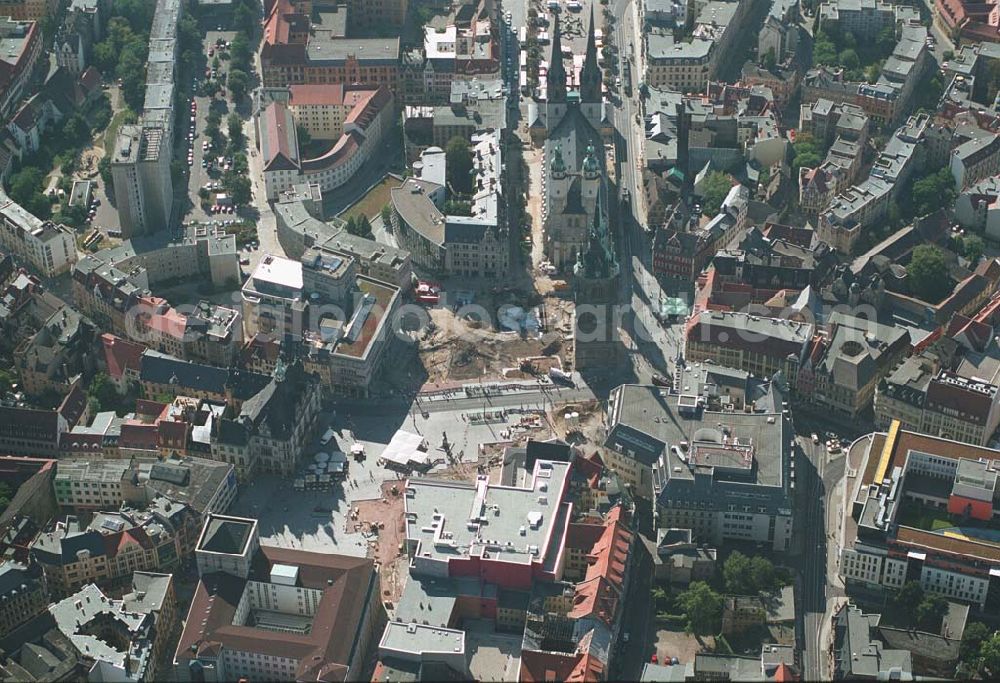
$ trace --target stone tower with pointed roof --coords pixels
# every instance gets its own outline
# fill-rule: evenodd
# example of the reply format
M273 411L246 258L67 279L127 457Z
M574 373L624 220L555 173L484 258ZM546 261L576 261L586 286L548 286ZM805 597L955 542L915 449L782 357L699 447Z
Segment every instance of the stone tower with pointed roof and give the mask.
M546 81L546 119L553 124L562 119L566 112L567 94L567 73L563 62L561 32L561 27L558 13L556 14L551 44L551 53Z
M616 304L618 300L620 266L608 225L607 196L606 186L602 186L590 224L586 250L579 253L574 268L574 369L581 371L597 368L613 368L620 364L623 356L617 325ZM596 157L588 156L583 163L585 175L589 171L596 173L599 168Z
M596 127L603 114L602 76L599 64L596 43L596 27L593 6L591 6L591 16L584 62L580 74L580 105L589 121Z
M599 131L605 136L609 136L613 128L610 118L610 111L605 109L602 87L602 75L597 48L596 21L592 10L584 62L577 81L575 74L568 71L573 65L572 59L567 59L563 51L563 38L561 22L558 13L554 18L544 101L530 100L528 104L529 131L536 143L541 143L572 111L579 111L595 130Z

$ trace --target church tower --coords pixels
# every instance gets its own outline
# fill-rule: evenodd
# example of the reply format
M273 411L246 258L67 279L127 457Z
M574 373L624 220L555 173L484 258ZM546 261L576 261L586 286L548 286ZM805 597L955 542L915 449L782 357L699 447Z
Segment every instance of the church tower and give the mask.
M601 192L597 198L597 209L594 213L589 233L587 250L579 255L574 270L574 369L581 372L599 368L613 369L621 363L623 355L617 325L616 304L618 300L620 269L607 222L606 192Z
M546 119L550 128L554 127L565 116L567 97L567 73L564 67L561 42L561 30L559 16L557 13L554 18L555 22L552 39L552 48L546 86L547 110Z
M602 73L598 61L598 54L596 44L596 27L593 7L592 5L590 24L584 61L580 76L580 104L582 112L593 127L598 130L603 130L604 109L602 89Z
M601 85L602 76L598 61L596 44L594 10L592 5L589 31L585 56L580 78L580 87L581 103L598 103L602 101Z

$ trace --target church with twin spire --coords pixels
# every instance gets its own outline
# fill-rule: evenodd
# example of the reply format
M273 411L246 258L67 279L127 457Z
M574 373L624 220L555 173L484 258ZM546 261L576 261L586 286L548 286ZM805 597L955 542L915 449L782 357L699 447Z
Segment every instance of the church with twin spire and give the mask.
M612 368L620 361L621 347L613 312L619 295L620 269L610 225L610 208L614 202L614 194L610 188L607 168L611 145L604 144L611 131L602 91L602 75L598 59L594 18L592 9L585 55L575 87L571 88L564 58L560 20L556 14L552 40L552 48L545 88L545 102L532 102L532 130L544 140L543 164L542 219L546 256L559 271L572 277L575 303L574 324L574 369ZM574 74L576 70L573 60L568 59Z
M575 105L595 130L606 136L610 136L613 127L610 110L605 105L602 92L602 75L598 57L595 18L591 7L590 23L584 60L577 79L573 53L563 51L560 15L555 15L551 46L551 51L544 92L545 100L530 100L528 110L529 131L536 143L540 143L550 135L566 115L571 105ZM567 62L572 73L567 71Z

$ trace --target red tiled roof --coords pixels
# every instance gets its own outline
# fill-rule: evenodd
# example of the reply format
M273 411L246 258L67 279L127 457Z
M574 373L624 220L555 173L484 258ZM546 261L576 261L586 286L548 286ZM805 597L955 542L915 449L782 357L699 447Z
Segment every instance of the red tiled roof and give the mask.
M101 338L105 360L109 376L115 379L120 378L126 370L132 370L138 372L141 365L141 358L145 347L108 333L102 333Z
M251 580L267 581L273 564L286 564L298 567L299 586L323 591L309 634L278 633L232 623L247 581L220 572L203 576L196 589L176 652L176 659L185 660L207 651L216 651L222 646L265 655L290 657L300 660L294 680L326 681L345 680L353 639L344 635L353 633L364 616L374 575L371 559L265 546L261 546L253 564Z
M572 522L567 526L567 531L565 544L566 548L583 549L589 552L604 533L605 527L600 524L584 524Z
M774 681L777 683L790 683L798 680L798 676L794 672L787 664L781 663L777 668L774 675Z
M584 580L577 584L573 607L568 615L573 618L580 618L590 615L594 615L610 623L614 618L623 587L626 565L633 535L626 527L622 519L623 511L622 506L618 505L609 513L602 533L588 555L589 566Z
M289 86L290 97L288 102L292 106L299 106L322 105L333 106L345 104L345 91L344 84L294 84Z

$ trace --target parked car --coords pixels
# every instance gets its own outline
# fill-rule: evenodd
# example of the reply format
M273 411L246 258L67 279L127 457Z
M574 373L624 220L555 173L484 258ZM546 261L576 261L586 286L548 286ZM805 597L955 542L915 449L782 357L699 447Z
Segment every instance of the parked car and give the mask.
M654 374L651 379L653 385L660 387L669 387L670 383L668 379L662 375Z

